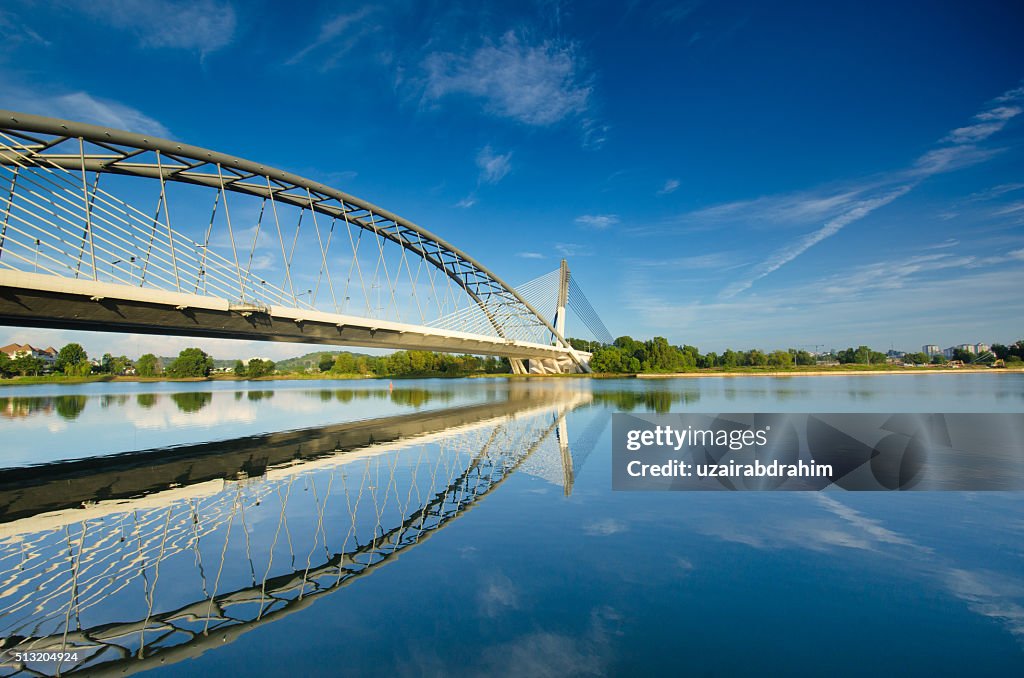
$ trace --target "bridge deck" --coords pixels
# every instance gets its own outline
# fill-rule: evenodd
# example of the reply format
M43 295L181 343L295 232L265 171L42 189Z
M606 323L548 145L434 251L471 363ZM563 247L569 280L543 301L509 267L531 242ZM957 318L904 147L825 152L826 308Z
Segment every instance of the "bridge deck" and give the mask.
M0 271L0 324L98 331L122 331L152 334L341 345L529 358L558 358L568 354L565 348L416 325L318 311L272 306L262 310L232 307L226 299L16 271Z

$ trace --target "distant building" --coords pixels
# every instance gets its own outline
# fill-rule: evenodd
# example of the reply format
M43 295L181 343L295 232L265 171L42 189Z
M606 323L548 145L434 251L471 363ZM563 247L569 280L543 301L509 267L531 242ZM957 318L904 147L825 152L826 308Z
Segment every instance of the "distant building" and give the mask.
M27 344L20 345L15 343L0 348L0 352L6 353L11 360L27 356L36 358L42 361L46 367L52 368L59 352L51 346L44 349L40 349Z
M976 353L980 355L990 351L992 346L983 343L979 343L975 345Z
M976 353L976 345L972 344L963 344L956 346L956 348L967 352L967 353L974 354Z
M942 354L942 351L938 345L923 345L922 348L922 352L926 354L930 358Z

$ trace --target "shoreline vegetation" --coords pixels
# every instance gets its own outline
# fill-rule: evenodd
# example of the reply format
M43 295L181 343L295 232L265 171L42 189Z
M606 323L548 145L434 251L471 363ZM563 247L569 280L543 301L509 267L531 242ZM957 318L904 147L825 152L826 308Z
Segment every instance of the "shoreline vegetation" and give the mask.
M185 348L174 358L146 354L133 361L125 356L103 355L102 360L90 359L81 345L74 343L63 346L49 368L30 345L13 347L20 349L13 357L0 353L0 386L118 382L269 381L288 380L326 381L360 379L459 378L500 377L510 379L559 378L631 378L648 379L759 376L771 377L906 374L1024 373L1024 339L1010 346L996 345L979 357L956 349L951 362L941 355L930 357L922 353L879 353L865 346L820 354L794 349L766 352L756 349L702 354L695 346L672 346L663 336L644 341L623 336L610 345L569 338L574 349L590 353L591 374L513 375L508 359L417 351L399 351L381 356L339 351L319 351L275 363L269 359L217 360L198 347Z

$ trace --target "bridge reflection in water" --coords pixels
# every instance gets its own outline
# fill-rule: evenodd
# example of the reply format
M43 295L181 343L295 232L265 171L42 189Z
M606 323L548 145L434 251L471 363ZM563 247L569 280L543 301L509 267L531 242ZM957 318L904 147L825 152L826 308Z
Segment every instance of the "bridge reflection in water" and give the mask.
M308 606L321 595L338 590L418 544L475 505L519 469L562 485L569 494L574 476L607 420L599 416L576 440L581 449L570 449L565 413L591 402L590 391L524 387L510 389L507 400L339 425L39 466L0 474L0 554L0 635L7 650L77 652L77 662L4 666L1 674L125 674L196 656L251 629Z

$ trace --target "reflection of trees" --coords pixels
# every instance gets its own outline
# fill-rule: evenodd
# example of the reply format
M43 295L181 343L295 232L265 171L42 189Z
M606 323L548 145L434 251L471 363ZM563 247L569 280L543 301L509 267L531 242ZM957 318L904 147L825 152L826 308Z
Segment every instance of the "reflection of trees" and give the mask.
M311 398L316 398L323 402L329 401L332 397L340 403L349 403L355 400L365 400L369 399L382 400L389 400L396 405L414 407L419 407L433 400L450 401L454 396L453 392L443 391L433 391L422 388L399 388L395 389L345 389L305 391L305 395Z
M391 401L398 405L417 407L421 406L429 402L433 398L434 394L424 389L394 389L390 395Z
M101 407L105 409L114 404L122 406L127 402L129 396L124 394L117 395L103 395L100 401Z
M199 391L194 392L177 393L171 394L171 398L181 412L192 413L199 411L210 403L212 399L212 393Z
M137 394L136 400L139 406L146 409L152 408L156 403L158 399L157 394L149 393Z
M85 408L88 397L83 395L63 395L55 397L55 408L58 415L67 420L73 420L77 418Z
M383 393L383 391L378 392L367 390L341 389L334 390L334 396L337 401L344 403L350 402L354 399L367 399L376 393Z
M0 398L0 415L9 418L18 418L27 417L37 412L51 413L54 408L54 400L50 397L18 397L8 398Z
M657 390L653 391L594 391L593 396L594 402L609 405L620 411L632 411L639 406L658 413L665 413L670 411L673 404L678 403L690 404L700 401L700 392L696 390L678 391Z
M270 390L264 391L248 391L247 396L248 400L253 401L260 401L264 399L271 399L274 395L274 391Z

